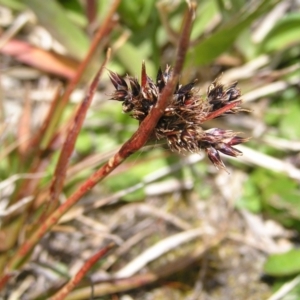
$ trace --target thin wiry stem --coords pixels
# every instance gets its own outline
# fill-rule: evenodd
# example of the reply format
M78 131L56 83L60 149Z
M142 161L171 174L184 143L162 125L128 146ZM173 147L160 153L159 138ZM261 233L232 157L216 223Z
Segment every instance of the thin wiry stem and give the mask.
M152 284L177 272L184 270L188 267L194 264L210 249L217 246L225 239L226 233L223 231L216 235L210 235L206 237L205 242L203 246L198 247L186 255L181 256L174 261L169 262L164 265L157 268L153 271L132 276L128 278L116 279L115 278L111 281L101 282L94 286L94 296L99 297L104 296L108 294L118 293L134 289L143 287L146 285ZM91 292L89 288L83 287L85 288L80 288L70 293L65 300L88 298Z
M28 143L27 149L29 149L28 155L35 151L35 158L32 164L31 172L43 169L48 162L45 158L44 154L49 152L50 154L56 139L59 134L58 132L54 132L61 116L70 98L71 93L72 93L82 77L84 72L91 61L102 39L108 35L114 24L113 17L120 3L120 0L114 0L104 20L94 36L87 54L83 61L79 65L74 77L69 82L63 95L60 98L60 86L53 100L47 116L45 119L41 128L32 138ZM14 199L18 199L32 194L38 182L36 179L34 182L30 182L26 181L20 188L20 192L15 195Z
M97 86L101 75L109 58L110 54L110 50L109 49L106 59L95 76L91 84L87 94L84 100L79 108L75 117L73 125L70 130L66 139L55 173L55 178L52 187L53 191L52 200L54 201L56 195L59 191L64 180L66 172L67 163L71 152L73 151L75 142L78 135L88 108L91 102ZM61 206L43 222L41 222L41 226L33 233L31 237L24 242L24 243L14 255L12 259L8 264L7 270L8 269L12 270L17 268L21 264L25 257L32 249L36 244L52 226L56 224L59 218L63 215L69 205L65 203Z
M59 118L68 102L70 98L71 93L72 93L82 77L82 76L88 65L91 61L94 54L98 46L100 41L104 38L113 27L113 23L112 19L119 5L121 0L114 0L109 11L108 12L102 24L99 28L94 37L88 52L86 56L82 62L81 62L75 75L69 83L61 99L59 109L57 109L56 114L53 118L53 122L58 122ZM42 142L45 149L48 145L51 138L49 135L49 132L46 132L44 138ZM49 126L50 129L55 127L53 123L51 126Z
M106 59L94 78L91 84L87 94L84 100L78 109L72 127L71 127L63 146L54 174L54 179L51 186L50 191L50 197L49 202L50 206L54 208L58 201L59 195L63 187L67 169L68 165L68 161L74 149L77 138L80 131L85 118L86 114L91 103L99 82L100 77L102 74L105 66L110 56L111 52L109 48Z
M180 73L182 69L184 60L188 47L189 38L191 31L194 12L197 4L193 3L189 7L184 21L183 28L179 42L174 71L170 80L169 80L156 104L152 109L150 113L141 124L138 130L133 135L121 148L119 152L84 182L61 206L57 208L25 242L9 263L7 268L8 272L17 268L22 262L24 258L33 248L51 227L56 224L63 214L67 212L74 204L96 184L102 180L118 166L122 162L128 157L142 147L146 143L150 136L158 121L164 112L169 100L173 94Z
M60 300L65 299L66 296L74 289L87 273L95 264L95 263L103 257L108 251L112 249L115 245L116 244L112 243L100 250L89 259L85 262L85 263L73 278L62 288L54 295L49 299L52 300Z

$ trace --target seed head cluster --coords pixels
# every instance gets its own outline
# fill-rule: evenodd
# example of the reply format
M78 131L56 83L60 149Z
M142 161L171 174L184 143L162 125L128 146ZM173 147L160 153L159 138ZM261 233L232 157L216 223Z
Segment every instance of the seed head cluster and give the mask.
M241 94L236 82L226 87L217 79L208 87L206 97L201 96L195 86L196 80L186 85L177 84L173 96L169 101L163 115L158 122L154 130L154 135L157 140L165 139L171 150L181 153L187 152L194 153L204 150L214 165L218 168L225 169L225 166L218 152L235 157L242 155L242 152L233 147L248 140L238 135L239 133L219 128L203 129L202 124L206 121L228 114L236 113L245 110L239 107ZM172 74L172 68L167 65L164 71L159 68L155 83L151 78L147 76L145 65L142 65L141 84L135 77L127 76L127 82L119 75L110 71L110 78L116 90L112 95L112 100L117 100L122 102L123 112L128 113L135 119L142 122L156 103Z

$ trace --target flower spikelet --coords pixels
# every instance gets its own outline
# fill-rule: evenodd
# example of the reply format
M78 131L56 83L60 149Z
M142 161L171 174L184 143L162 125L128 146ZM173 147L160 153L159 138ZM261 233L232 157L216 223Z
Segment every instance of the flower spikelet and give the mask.
M241 103L241 94L236 81L228 86L224 86L217 78L207 89L206 97L201 96L195 86L196 80L185 85L177 84L173 96L169 101L163 115L158 122L153 133L155 138L159 140L165 139L168 145L171 150L181 153L196 153L204 150L213 164L218 168L225 169L225 166L220 156L220 152L226 155L236 157L243 154L233 146L246 142L249 139L239 136L239 132L217 128L213 128L206 130L203 129L203 122L225 115L237 113L246 110L239 106ZM123 79L120 75L110 71L110 78L115 88L115 92L111 95L111 99L123 102L122 103L123 112L128 113L135 119L142 122L156 103L163 90L172 74L172 68L168 65L163 72L160 68L157 73L156 82L147 76L145 65L143 62L141 76L141 84L135 77L127 76L127 81Z

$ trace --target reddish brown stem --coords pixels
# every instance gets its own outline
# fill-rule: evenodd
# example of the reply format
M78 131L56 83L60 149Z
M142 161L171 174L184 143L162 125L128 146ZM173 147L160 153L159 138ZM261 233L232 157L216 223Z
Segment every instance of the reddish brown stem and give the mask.
M79 82L83 74L91 60L98 46L100 41L106 36L113 26L113 16L118 7L120 3L120 0L115 0L112 5L105 18L102 24L99 28L94 37L88 52L84 60L81 62L75 75L69 83L64 94L61 99L59 111L57 112L58 116L57 115L54 121L58 122L63 111L69 100L71 94Z
M12 273L8 274L6 274L0 278L0 290L4 289L3 288L11 277L12 277Z
M226 235L226 231L221 231L218 235L213 237L209 236L207 242L205 239L205 246L196 248L191 252L186 255L179 257L175 260L157 268L151 272L135 275L129 278L115 279L110 282L103 282L97 283L94 287L94 296L98 299L99 297L114 293L118 293L130 290L137 288L141 288L145 286L172 275L177 272L184 270L193 264L197 263L203 254L210 249L220 244ZM91 294L90 288L80 288L72 292L65 300L72 300L87 299Z
M56 126L64 109L68 102L71 94L76 86L79 82L83 74L91 60L98 46L100 41L106 36L113 26L113 16L118 7L120 3L120 0L115 0L103 21L102 26L100 26L94 37L88 52L84 60L81 62L75 75L69 83L61 99L60 99L58 91L54 101L50 108L50 109L41 129L36 134L29 143L28 149L38 149L40 144L40 148L47 149L51 149L51 145L54 138L59 133L52 133L52 139L50 136L48 140L44 141L46 144L42 145L42 140L48 134L47 132ZM29 181L24 182L24 188L20 189L23 197L31 193L33 191L27 189L27 185ZM38 166L40 158L40 154L36 159L33 165ZM14 198L18 200L21 196L17 195L19 196Z
M235 107L240 104L241 104L241 101L234 101L236 102L232 102L209 114L205 119L205 121L207 121L215 118L221 115L231 109Z
M87 55L80 65L76 74L76 75L69 84L63 97L61 101L66 104L67 104L68 101L71 94L75 87L78 83L89 62L90 62L98 46L100 41L105 37L111 28L112 26L112 18L120 3L120 0L115 0L112 5L105 18L102 24L99 28L95 35Z
M59 86L51 103L51 105L46 117L43 122L43 124L40 129L31 140L27 146L27 150L24 155L24 159L26 160L28 156L33 152L38 150L38 146L47 129L55 110L56 109L60 99L60 86ZM40 178L31 179L23 180L19 188L17 193L15 195L11 200L10 204L14 203L20 199L28 195L32 195L36 187L40 181ZM30 168L27 172L33 174L39 172L43 172L48 164L49 162L49 158L41 158L43 153L39 153L41 154L36 155L31 163Z
M112 249L115 245L113 242L106 247L100 250L87 261L85 263L82 267L72 279L62 288L54 295L49 299L52 300L61 300L65 298L78 284L87 273L95 264L98 260L102 258L108 251Z
M179 42L179 47L173 74L171 78L164 89L157 102L143 122L141 123L139 128L133 135L121 148L117 154L92 175L57 209L52 213L30 237L22 245L9 263L7 269L12 270L16 269L21 264L23 259L34 247L51 227L56 224L63 214L65 214L74 204L96 184L102 180L118 166L123 161L132 154L141 148L147 141L161 116L164 112L169 100L173 94L178 78L183 66L184 59L188 46L189 38L191 30L195 5L189 7L189 9L183 28Z
M88 20L90 26L93 22L94 22L96 18L97 8L98 4L96 0L87 0L85 1L86 5L86 13Z
M58 201L59 195L63 187L67 169L69 159L74 149L77 138L80 131L85 118L86 114L91 103L99 82L100 77L109 59L111 51L110 52L110 48L107 52L107 57L95 76L89 88L84 100L78 108L77 112L74 119L72 126L69 131L65 141L58 161L56 167L54 174L54 178L50 188L50 197L49 201L50 209L49 211L51 212L51 208L55 207Z

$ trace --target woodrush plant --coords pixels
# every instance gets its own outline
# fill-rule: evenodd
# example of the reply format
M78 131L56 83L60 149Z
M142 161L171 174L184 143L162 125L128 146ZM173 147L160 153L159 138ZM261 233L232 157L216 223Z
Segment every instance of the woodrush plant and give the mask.
M226 169L218 152L235 157L242 155L242 152L232 146L246 142L249 139L239 136L237 132L218 128L212 128L204 131L202 125L206 121L229 114L234 114L245 110L238 105L241 103L240 97L241 95L236 82L227 87L220 83L218 78L208 87L206 99L201 96L195 86L196 80L186 85L177 84L172 96L169 100L167 106L152 133L153 138L159 140L165 140L171 150L180 153L197 153L204 149L208 157L217 168ZM153 107L157 102L172 75L173 69L168 65L163 72L160 68L157 74L156 83L147 75L145 64L142 64L141 85L135 77L128 76L129 87L126 81L119 75L110 71L110 78L116 90L112 96L112 100L122 101L123 112L129 113L132 118L136 119L141 123L148 115Z
M188 2L188 8L183 23L174 68L167 66L164 71L159 70L155 82L147 76L145 64L142 65L141 84L134 77L128 77L129 84L119 75L110 70L110 78L116 89L111 98L122 102L123 110L139 121L139 128L112 158L81 184L66 200L63 204L59 205L58 199L63 188L69 159L74 149L76 141L88 109L107 61L110 55L110 50L105 60L91 84L85 98L78 108L75 115L63 129L58 126L62 113L74 88L95 51L96 46L111 29L112 17L120 2L115 0L101 28L96 35L86 59L81 64L76 75L67 88L60 101L54 101L40 131L29 140L26 156L31 162L30 173L37 173L44 169L50 159L51 150L57 147L57 141L67 133L53 176L53 180L48 187L47 200L41 205L39 215L33 215L31 227L22 244L18 247L16 242L21 231L22 226L28 222L26 217L31 216L33 205L25 206L25 214L13 216L19 227L13 231L10 226L11 216L3 221L4 228L3 232L7 235L13 234L13 238L5 249L6 253L2 254L1 261L2 274L0 280L0 287L3 288L14 274L15 270L19 270L28 259L35 246L66 212L94 187L98 183L105 178L128 157L143 147L149 139L165 140L172 151L183 152L198 152L203 149L216 167L226 169L218 152L237 157L241 152L233 147L248 140L239 136L237 132L216 128L205 130L201 127L205 121L228 114L237 113L243 110L240 106L240 92L236 87L236 82L226 88L217 80L210 85L205 98L201 97L195 87L195 81L185 85L178 84L188 46L196 4L192 1ZM69 283L54 295L52 299L63 299L77 285L79 281L86 273L113 245L109 245L98 252L89 260ZM39 182L38 178L22 182L13 198L11 204L17 203L20 199L33 194L40 196L37 190ZM151 277L148 282L154 282ZM118 280L113 284L118 285ZM58 93L56 99L60 98Z

